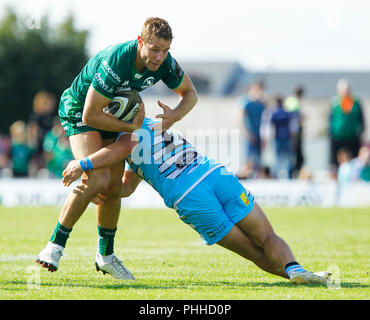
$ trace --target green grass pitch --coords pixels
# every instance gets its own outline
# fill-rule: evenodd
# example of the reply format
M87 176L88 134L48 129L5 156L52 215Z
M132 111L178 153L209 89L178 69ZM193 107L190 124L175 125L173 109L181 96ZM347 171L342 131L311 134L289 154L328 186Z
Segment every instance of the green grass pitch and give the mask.
M335 208L328 209L316 208L269 208L265 210L276 232L287 241L299 262L309 270L319 271L331 268L336 272L337 281L330 287L323 285L307 285L293 286L287 280L265 273L250 262L216 245L210 247L205 245L195 231L179 221L174 210L122 210L115 243L115 253L135 276L135 282L119 281L95 271L94 262L97 239L97 232L94 208L89 207L72 232L57 272L49 273L33 261L49 240L60 210L54 207L26 208L0 208L0 299L68 299L181 300L185 299L226 300L269 299L320 300L366 300L370 298L369 282L370 242L370 208L359 209Z

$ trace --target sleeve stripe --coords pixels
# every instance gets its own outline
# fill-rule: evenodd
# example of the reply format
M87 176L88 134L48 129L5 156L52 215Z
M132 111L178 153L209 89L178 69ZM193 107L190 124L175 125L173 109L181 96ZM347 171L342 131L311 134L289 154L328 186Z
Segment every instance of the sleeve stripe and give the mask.
M169 88L172 90L174 90L178 88L179 86L180 88L180 84L181 85L185 75L185 73L184 71L180 81L178 85L173 88Z

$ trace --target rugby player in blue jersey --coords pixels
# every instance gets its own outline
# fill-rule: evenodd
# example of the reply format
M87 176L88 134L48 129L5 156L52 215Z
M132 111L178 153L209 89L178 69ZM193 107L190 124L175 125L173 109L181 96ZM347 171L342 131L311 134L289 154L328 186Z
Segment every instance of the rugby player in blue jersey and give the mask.
M289 279L293 283L326 283L329 274L325 272L315 273L305 270L296 260L287 243L276 234L263 211L255 201L253 195L242 186L236 177L232 174L221 164L198 153L196 149L182 137L169 129L164 131L154 129L159 125L157 120L145 118L142 127L133 133L121 133L115 143L103 148L84 159L74 160L69 163L63 174L63 185L68 186L82 175L88 162L90 168L99 168L112 165L124 159L130 168L124 172L122 190L122 197L128 197L134 192L140 181L144 180L152 186L162 197L167 206L176 210L180 219L185 223L194 228L208 245L217 244L230 250L251 261L266 272ZM129 155L127 145L136 144L134 151ZM104 194L93 200L97 203L104 201Z

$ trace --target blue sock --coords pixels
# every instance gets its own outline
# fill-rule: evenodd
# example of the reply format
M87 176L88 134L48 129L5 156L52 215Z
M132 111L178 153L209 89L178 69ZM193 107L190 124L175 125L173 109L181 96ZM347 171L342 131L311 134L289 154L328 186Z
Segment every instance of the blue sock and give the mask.
M292 272L304 272L306 271L299 263L294 261L294 262L289 263L284 267L285 271L290 278L291 271Z

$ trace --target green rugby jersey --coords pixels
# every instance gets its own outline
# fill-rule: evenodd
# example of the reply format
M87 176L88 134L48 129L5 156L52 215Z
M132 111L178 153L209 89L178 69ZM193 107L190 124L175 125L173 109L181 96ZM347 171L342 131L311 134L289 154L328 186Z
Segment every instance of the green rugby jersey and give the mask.
M177 88L181 83L184 76L184 72L174 58L168 53L167 57L158 70L153 72L147 69L142 73L137 71L134 64L137 52L138 43L136 39L127 42L109 46L109 47L101 51L90 59L79 74L72 83L70 92L83 106L90 85L101 94L110 99L114 99L115 93L123 89L132 88L141 91L153 85L161 79L171 90Z

